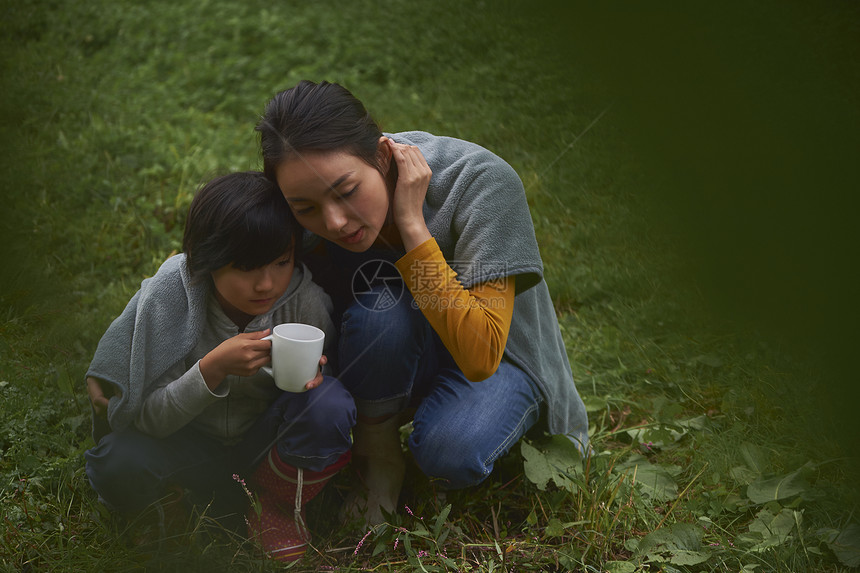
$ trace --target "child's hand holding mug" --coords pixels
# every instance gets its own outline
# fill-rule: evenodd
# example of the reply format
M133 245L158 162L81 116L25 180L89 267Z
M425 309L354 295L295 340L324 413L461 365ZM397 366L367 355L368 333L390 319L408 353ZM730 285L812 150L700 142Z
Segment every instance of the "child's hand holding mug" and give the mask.
M298 323L286 323L275 326L271 335L262 340L271 340L271 355L272 367L261 367L264 371L274 378L276 386L285 391L292 392L303 392L319 385L323 379L320 367L328 361L322 354L325 336L323 331L311 325Z
M259 369L269 362L271 344L268 341L269 329L264 331L239 334L224 341L200 360L200 370L206 383L210 390L216 389L227 375L250 376L257 373Z

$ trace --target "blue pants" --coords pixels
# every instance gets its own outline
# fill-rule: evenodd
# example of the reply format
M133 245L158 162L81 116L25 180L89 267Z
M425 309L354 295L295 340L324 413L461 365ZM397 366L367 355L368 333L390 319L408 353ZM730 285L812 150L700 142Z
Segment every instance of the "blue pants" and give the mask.
M416 462L426 475L445 480L448 487L461 488L480 483L491 473L495 461L507 452L539 419L543 399L536 383L522 370L505 359L491 377L478 383L467 380L416 305L406 288L395 304L377 305L385 286L379 285L362 295L344 312L339 347L340 378L354 396L359 415L373 417L396 413L411 405L417 405L409 446Z
M280 456L286 463L313 471L319 471L332 464L351 447L350 431L357 417L352 397L337 379L326 377L321 386L303 393L282 393L237 445L226 446L217 439L187 426L164 438L156 438L131 428L106 434L96 446L85 453L87 475L92 486L107 506L122 513L137 513L164 495L168 486L175 484L190 490L192 503L206 504L214 498L214 508L221 513L242 513L248 499L232 474L247 479L262 455L276 445Z

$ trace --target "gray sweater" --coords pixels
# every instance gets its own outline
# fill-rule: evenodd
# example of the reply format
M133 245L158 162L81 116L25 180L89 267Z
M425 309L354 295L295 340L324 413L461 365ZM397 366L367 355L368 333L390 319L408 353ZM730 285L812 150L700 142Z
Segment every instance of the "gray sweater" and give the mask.
M152 278L145 279L123 312L109 327L100 342L87 375L113 383L122 394L109 399L108 418L112 430L123 429L133 424L142 431L158 437L166 436L189 423L225 442L234 441L242 435L280 392L264 371L250 377L228 376L215 392L209 392L199 370L199 359L223 341L239 333L238 329L223 313L212 292L210 281L192 282L187 272L184 255L179 254L167 260ZM246 328L247 332L263 330L284 322L302 322L320 327L326 334L325 353L331 357L336 340L336 332L330 316L332 308L330 299L319 286L312 282L310 272L301 264L296 267L288 289L268 313L256 317Z

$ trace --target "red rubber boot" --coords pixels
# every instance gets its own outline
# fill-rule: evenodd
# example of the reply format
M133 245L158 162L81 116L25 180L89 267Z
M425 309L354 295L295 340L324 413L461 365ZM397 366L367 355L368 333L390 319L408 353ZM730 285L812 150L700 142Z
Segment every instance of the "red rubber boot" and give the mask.
M251 490L258 495L260 514L252 507L248 512L249 535L260 539L263 549L274 559L282 561L292 561L300 559L305 553L310 536L304 517L304 506L320 492L328 480L347 464L350 458L350 451L345 452L335 463L318 472L313 472L294 467L282 461L273 447L267 456L258 466L251 479Z

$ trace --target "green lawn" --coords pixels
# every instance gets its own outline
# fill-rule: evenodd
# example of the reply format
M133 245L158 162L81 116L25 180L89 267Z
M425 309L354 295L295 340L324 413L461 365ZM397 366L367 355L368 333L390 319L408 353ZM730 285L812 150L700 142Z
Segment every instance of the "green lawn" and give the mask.
M401 507L389 525L367 534L343 529L334 516L349 479L343 473L310 508L315 549L295 570L410 571L846 571L859 565L857 374L857 234L851 197L860 187L856 159L860 154L860 9L848 2L694 6L656 12L520 6L512 2L303 2L3 0L0 26L3 203L0 234L0 563L5 571L278 570L251 545L218 530L204 514L162 541L137 546L148 524L114 518L96 501L83 473L83 452L92 445L83 375L100 336L146 276L179 247L185 212L197 185L217 173L260 167L254 125L269 96L304 79L340 81L364 101L386 131L419 129L478 142L508 160L523 179L577 384L589 410L595 455L581 463L562 442L534 432L506 457L483 486L444 493L411 467Z

